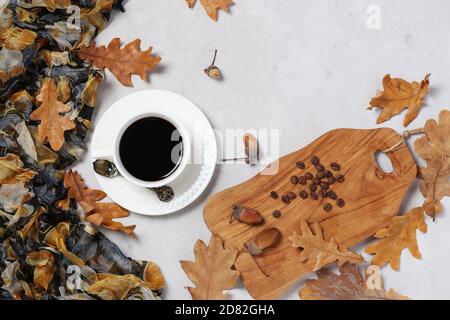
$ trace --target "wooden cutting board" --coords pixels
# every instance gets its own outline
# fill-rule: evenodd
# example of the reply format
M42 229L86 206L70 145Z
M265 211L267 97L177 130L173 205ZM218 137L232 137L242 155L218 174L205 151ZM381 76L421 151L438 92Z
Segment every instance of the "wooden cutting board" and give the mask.
M252 257L246 252L241 252L235 264L248 291L256 299L274 299L281 295L301 277L313 271L316 262L311 259L303 263L299 261L300 249L292 247L288 239L296 229L300 234L300 221L320 224L327 241L334 237L340 246L349 248L371 236L377 231L387 226L391 217L397 214L404 196L416 176L417 170L416 164L408 149L404 143L388 154L394 169L390 174L384 172L379 168L375 158L376 151L386 149L398 143L402 138L393 129L383 128L373 130L339 129L328 132L306 147L283 157L279 161L279 171L273 175L259 174L247 181L216 194L209 199L204 209L204 219L211 232L220 236L224 241L225 247L233 247L243 250L243 244L254 237L263 230L270 227L277 227L282 235L281 243L274 248L269 248L261 257ZM268 196L273 189L281 195L289 191L299 192L307 187L290 183L290 176L316 172L309 160L314 155L318 156L322 164L327 165L333 162L339 163L342 168L340 172L345 175L345 183L335 184L331 188L347 202L343 208L338 208L332 200L320 198L317 202L309 198L304 200L298 197L287 205L279 199L275 200ZM264 216L265 222L258 226L251 226L238 222L229 223L233 203L257 209ZM334 204L331 212L325 212L322 207L325 200ZM306 170L298 169L295 163L300 160L306 163ZM277 220L271 215L275 209L282 211L282 216Z

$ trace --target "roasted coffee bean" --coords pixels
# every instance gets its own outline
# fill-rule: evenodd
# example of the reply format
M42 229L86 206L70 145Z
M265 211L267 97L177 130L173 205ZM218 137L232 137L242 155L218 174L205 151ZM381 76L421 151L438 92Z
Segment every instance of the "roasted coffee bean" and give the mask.
M324 171L325 169L325 167L321 164L317 164L315 167L317 171Z
M305 163L302 161L298 161L297 160L296 165L299 169L305 169Z
M308 193L306 191L302 190L299 194L299 196L303 199L307 199L308 197Z
M332 176L332 172L330 170L325 170L324 172L326 178L327 176L327 178Z
M292 184L296 184L300 181L299 180L297 176L292 176L290 179L290 180Z
M314 183L312 184L319 185L321 182L322 181L318 178L314 178L312 182Z
M325 203L323 206L324 211L328 212L332 210L332 205L329 203Z
M274 218L278 218L277 219L281 217L281 212L278 210L274 210L272 214Z
M327 183L330 184L334 184L336 181L337 180L333 177L331 176L327 178Z
M311 158L311 162L314 166L320 163L320 159L316 156L314 156Z
M278 193L275 191L271 191L270 194L271 198L276 199L278 198Z
M287 197L291 200L295 199L296 198L296 194L293 192L288 192L287 195Z
M305 178L308 180L312 180L313 178L313 174L309 172L308 171L305 175Z
M316 192L312 192L310 193L311 199L316 200L320 199L319 198L318 194Z
M310 184L309 187L310 191L315 192L317 189L318 188L317 185L313 184Z
M290 200L288 196L287 195L283 195L281 198L281 199L285 204L289 204L290 202Z
M322 189L321 188L318 192L318 195L323 198L326 198L328 195L327 191L326 191Z
M342 175L340 174L336 176L336 181L339 183L343 183L345 181L345 177Z
M336 200L337 198L337 196L335 192L331 190L329 191L328 192L328 197L333 200Z
M336 203L338 207L342 207L341 208L345 206L345 201L341 198L337 200Z
M341 169L341 167L338 163L334 162L330 164L331 169L335 171L340 171Z
M307 181L306 177L302 176L299 176L298 179L299 184L304 185L308 182Z
M316 175L316 178L321 179L322 179L326 176L325 175L323 171L319 171Z
M329 184L325 182L321 182L320 185L320 187L324 190L328 190L329 188Z

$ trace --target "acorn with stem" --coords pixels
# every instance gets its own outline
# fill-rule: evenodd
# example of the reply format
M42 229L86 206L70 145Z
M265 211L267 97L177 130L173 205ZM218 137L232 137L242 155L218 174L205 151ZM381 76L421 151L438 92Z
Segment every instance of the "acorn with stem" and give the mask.
M216 59L218 50L215 50L214 57L212 62L210 66L203 71L211 78L217 80L222 78L222 74L220 70L215 64Z

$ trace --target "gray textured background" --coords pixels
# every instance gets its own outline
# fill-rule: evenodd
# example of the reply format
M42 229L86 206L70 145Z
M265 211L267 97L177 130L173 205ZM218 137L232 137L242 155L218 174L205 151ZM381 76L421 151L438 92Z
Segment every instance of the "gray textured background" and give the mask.
M342 127L374 128L377 112L365 111L370 99L381 86L381 79L385 73L411 80L421 80L426 73L431 73L431 92L421 113L409 128L421 127L426 119L436 118L440 110L447 107L450 101L449 22L450 2L446 0L371 0L236 0L230 14L221 12L217 24L207 17L200 5L190 11L183 0L128 0L125 5L126 14L115 14L111 24L98 38L99 43L106 44L114 37L120 37L127 42L140 37L144 47L151 45L162 58L162 69L156 74L152 74L150 84L134 78L135 88L123 88L109 72L106 81L99 91L99 102L95 116L97 120L108 107L118 99L134 91L150 88L167 89L183 95L198 105L217 129L238 128L248 129L273 128L281 130L280 153L285 154L300 148L330 129ZM164 217L147 217L133 214L124 222L137 224L137 240L113 233L106 232L129 255L136 258L153 260L160 265L167 280L166 298L174 299L190 298L183 286L191 284L179 266L178 260L193 258L192 249L196 239L208 240L210 234L202 220L202 206L209 195L254 176L258 169L239 165L219 165L213 183L200 200L182 212ZM416 260L406 251L402 256L400 273L387 268L382 269L385 285L413 298L450 298L450 219L448 215L450 200L445 200L446 212L434 223L428 218L428 235L418 234L418 242L424 259ZM215 48L219 49L218 63L226 78L221 82L212 81L204 75L203 68L208 67ZM367 9L371 5L378 5L381 11L381 28L375 31L367 28ZM90 153L77 167L90 187L97 187L90 164ZM421 204L422 198L417 187L410 192L405 209ZM384 124L402 132L403 114ZM240 284L231 294L233 298L250 298ZM296 299L300 282L282 298Z

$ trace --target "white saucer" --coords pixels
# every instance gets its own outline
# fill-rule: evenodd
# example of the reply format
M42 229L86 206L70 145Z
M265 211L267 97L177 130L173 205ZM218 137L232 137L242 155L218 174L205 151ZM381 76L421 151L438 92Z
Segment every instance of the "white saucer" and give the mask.
M98 123L93 134L91 148L91 159L96 150L105 150L111 148L114 136L126 120L143 113L150 112L164 112L175 115L180 123L189 131L192 138L191 154L195 157L193 164L188 164L186 168L176 180L170 184L174 191L175 195L174 199L168 203L161 202L153 191L136 185L121 177L108 178L95 174L101 187L113 201L130 211L145 215L162 215L172 213L184 208L197 199L206 188L212 177L215 169L217 157L217 144L213 130L207 118L198 107L185 98L169 91L159 90L146 90L129 95L119 100L106 111Z

